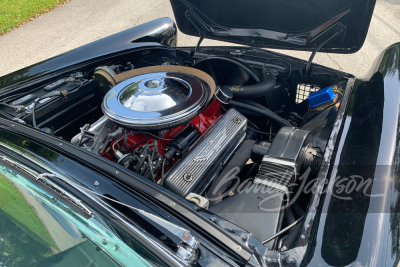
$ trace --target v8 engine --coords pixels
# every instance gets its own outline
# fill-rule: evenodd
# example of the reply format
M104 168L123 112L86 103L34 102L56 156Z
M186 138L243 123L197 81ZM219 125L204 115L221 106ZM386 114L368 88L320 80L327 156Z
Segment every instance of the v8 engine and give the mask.
M239 134L243 139L245 132L245 125L238 129L236 134L232 132L224 132L224 138L204 142L198 139L206 139L216 131L222 122L221 103L218 99L213 99L216 87L214 81L208 74L196 69L178 66L159 66L138 69L111 76L105 76L106 67L99 68L96 74L102 88L111 88L105 95L102 105L102 109L105 115L92 125L85 125L79 134L72 139L72 143L82 146L93 152L118 163L155 182L164 184L165 172L183 158L195 147L202 149L202 154L213 153L222 148L227 149L227 140L231 140L229 147L232 153L237 141L229 136ZM171 187L178 186L179 182L173 184L172 179L167 179L167 185ZM178 179L188 179L192 171L190 170ZM236 112L238 117L245 121L244 116ZM207 164L215 164L208 159ZM183 196L188 195L188 191Z

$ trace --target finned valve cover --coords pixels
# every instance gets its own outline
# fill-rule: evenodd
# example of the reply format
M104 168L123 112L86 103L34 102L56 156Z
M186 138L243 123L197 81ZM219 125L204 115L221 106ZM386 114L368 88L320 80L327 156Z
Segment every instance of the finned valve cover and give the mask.
M207 186L218 173L219 167L221 167L221 163L226 162L229 157L244 138L247 127L247 118L237 111L232 108L211 127L208 130L200 141L186 157L178 163L173 166L166 175L164 186L168 189L184 197L191 193L195 193L201 195Z
M170 128L186 122L196 116L205 105L209 99L211 94L210 86L203 80L195 76L180 72L155 72L140 75L130 78L121 82L112 88L105 96L102 105L103 112L112 120L117 123L126 127L139 130L154 130ZM185 67L180 67L180 69L185 69Z

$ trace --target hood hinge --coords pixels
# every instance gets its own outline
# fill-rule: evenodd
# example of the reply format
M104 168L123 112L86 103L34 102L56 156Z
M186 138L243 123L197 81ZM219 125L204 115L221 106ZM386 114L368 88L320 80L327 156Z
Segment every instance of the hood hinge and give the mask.
M312 53L309 59L305 70L305 74L306 76L310 76L311 72L311 68L312 62L317 52L325 45L344 32L345 28L342 24L337 24L333 29L334 32L333 35L328 38L317 47ZM325 35L331 31L328 30L326 34L325 32Z
M206 31L203 29L202 31L201 29L194 20L193 17L192 12L189 10L187 10L185 14L185 15L188 20L194 27L198 33L200 38L193 53L193 54L198 51L199 51L199 48L206 35ZM192 54L191 56L193 56Z

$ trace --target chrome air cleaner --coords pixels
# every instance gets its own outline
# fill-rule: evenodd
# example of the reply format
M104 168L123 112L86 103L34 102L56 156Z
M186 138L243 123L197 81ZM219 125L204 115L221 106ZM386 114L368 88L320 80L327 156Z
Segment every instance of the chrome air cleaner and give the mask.
M122 73L121 77L115 76L114 78L118 84L108 91L103 100L102 107L104 114L116 123L132 129L143 130L156 130L170 128L185 123L194 117L199 113L215 92L215 84L212 78L202 71L186 67L176 66L157 66L155 67L148 67Z

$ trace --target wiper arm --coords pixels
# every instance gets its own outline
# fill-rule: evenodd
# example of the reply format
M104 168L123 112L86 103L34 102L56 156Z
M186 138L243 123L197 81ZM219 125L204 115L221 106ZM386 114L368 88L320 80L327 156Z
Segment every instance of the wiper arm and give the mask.
M57 178L73 186L76 185L65 179L61 178L54 174L48 173L43 173L36 176L36 180L41 182L45 185L49 187L54 191L56 192L62 197L72 203L80 209L87 215L91 217L93 216L93 215L92 211L88 208L78 199L50 180L47 178Z
M39 174L22 164L5 156L0 155L0 160L1 160L15 167L34 178L35 180L40 182L44 185L60 195L64 199L70 203L71 203L81 210L85 216L89 218L93 216L93 214L91 210L83 204L80 200L69 193L61 187L56 184L47 178L57 178L70 185L75 186L76 184L69 181L65 179L61 178L54 174L50 173L45 173Z
M48 173L45 173L38 175L36 179L43 182L46 185L50 187L55 191L68 200L73 203L81 209L90 216L93 216L92 213L81 201L70 194L48 179L49 178L56 178L61 180L74 187L77 187L87 192L108 200L121 205L125 206L136 211L155 223L162 227L168 231L173 235L179 238L181 242L178 247L177 254L180 258L186 261L191 262L197 260L199 255L197 250L200 244L192 235L189 230L187 230L164 219L160 217L145 211L126 204L105 196L95 192L94 191L79 185L69 180L60 177L54 174Z

